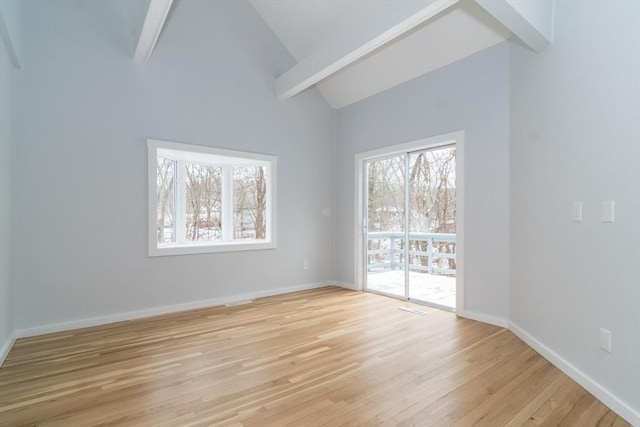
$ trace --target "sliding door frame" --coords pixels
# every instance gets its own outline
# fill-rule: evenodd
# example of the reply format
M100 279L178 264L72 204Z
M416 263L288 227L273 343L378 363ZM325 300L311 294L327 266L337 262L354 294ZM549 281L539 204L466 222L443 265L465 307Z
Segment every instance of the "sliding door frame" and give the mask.
M355 245L354 258L355 270L354 274L355 284L358 289L363 290L366 276L366 245L365 233L367 196L364 184L367 161L412 152L433 149L455 144L456 150L456 306L455 311L459 313L464 312L464 203L464 130L451 133L427 138L355 154L355 174L354 239ZM405 292L407 291L405 277Z

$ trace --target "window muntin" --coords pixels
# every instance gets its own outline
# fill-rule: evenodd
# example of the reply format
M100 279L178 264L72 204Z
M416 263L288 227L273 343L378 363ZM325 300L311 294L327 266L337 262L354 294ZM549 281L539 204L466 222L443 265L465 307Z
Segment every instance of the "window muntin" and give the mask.
M275 174L276 158L271 156L154 140L149 140L149 199L150 203L149 226L149 256L275 248Z

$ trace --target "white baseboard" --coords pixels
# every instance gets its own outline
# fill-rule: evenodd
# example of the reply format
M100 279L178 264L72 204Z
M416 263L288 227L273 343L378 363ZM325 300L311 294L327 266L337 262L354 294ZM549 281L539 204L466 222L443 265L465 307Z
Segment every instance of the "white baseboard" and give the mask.
M355 291L362 291L362 288L355 285L355 284L344 282L337 281L333 281L332 283L339 287Z
M536 339L514 323L509 322L509 329L517 336L548 360L555 366L580 385L632 425L636 427L640 426L640 414L628 405L619 399L599 384L559 355Z
M2 366L6 358L18 337L17 332L13 331L5 343L3 343L1 348L0 349L0 367Z
M457 316L466 318L486 323L505 328L509 327L509 323L507 319L502 318L481 313L479 313L467 310L463 310L461 311L456 311Z
M344 288L356 291L361 291L354 284L336 281L329 281L261 291L167 306L111 315L40 326L14 331L10 337L0 348L0 366L2 365L17 338L26 337L89 327L193 309L217 306L233 302L283 294L335 285ZM640 427L640 414L563 358L540 342L515 324L505 319L471 311L466 310L455 313L459 316L503 327L508 327L511 331L567 375L583 387L610 408L634 426Z
M223 305L228 303L307 290L334 285L334 282L319 282L315 283L305 284L289 287L278 288L231 296L203 300L136 311L91 318L82 319L48 325L37 326L24 329L17 331L17 337L21 338L66 331L102 325L141 318L177 312L201 308Z

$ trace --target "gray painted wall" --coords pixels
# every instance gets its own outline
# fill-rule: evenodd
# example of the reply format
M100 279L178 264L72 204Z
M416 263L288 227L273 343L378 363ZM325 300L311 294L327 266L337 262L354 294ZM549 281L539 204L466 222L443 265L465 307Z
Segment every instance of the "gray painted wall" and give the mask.
M538 55L504 43L334 113L314 89L284 103L274 100L273 80L295 62L247 2L181 2L172 14L149 65L135 66L131 60L142 2L85 2L61 1L22 2L27 24L22 53L23 71L10 73L5 51L0 48L0 172L0 346L5 344L12 330L329 280L353 283L353 161L355 153L460 130L466 131L466 309L508 319L639 411L640 393L640 313L640 223L640 58L640 10L637 2L557 2L555 43ZM278 250L269 251L148 258L146 243L146 137L274 154L279 158ZM616 200L617 221L612 225L599 223L599 202ZM596 348L600 326L613 330L613 353L607 354ZM579 225L568 221L572 201L584 201L585 221ZM333 218L322 217L322 207L333 207ZM16 230L12 272L11 229ZM302 259L310 260L310 270L302 270Z
M538 55L514 45L511 57L511 320L517 325L638 411L640 407L640 52L640 2L556 2L554 43ZM616 201L616 223L606 225L600 221L601 201ZM612 331L612 354L598 348L600 326ZM583 202L583 223L571 223L571 202Z
M174 9L149 64L139 66L132 62L136 10L129 9L134 2L85 2L61 1L24 2L24 68L17 81L20 95L16 125L18 136L15 213L16 243L15 247L16 327L20 329L241 294L332 280L332 220L322 215L322 207L331 207L335 116L332 109L315 89L284 103L274 97L274 79L295 62L248 2L183 1ZM147 253L147 137L269 154L278 156L278 248L274 250L148 258ZM302 270L303 259L309 260L309 270Z
M13 261L12 240L13 218L13 163L14 141L12 127L12 114L13 82L15 73L4 45L0 41L0 352L8 346L14 329L12 296L13 288Z
M465 130L465 190L466 194L465 249L465 309L504 319L508 318L509 234L509 171L508 167L509 109L509 46L503 43L338 111L337 145L337 161L336 279L348 283L354 282L354 157L356 153L461 130Z

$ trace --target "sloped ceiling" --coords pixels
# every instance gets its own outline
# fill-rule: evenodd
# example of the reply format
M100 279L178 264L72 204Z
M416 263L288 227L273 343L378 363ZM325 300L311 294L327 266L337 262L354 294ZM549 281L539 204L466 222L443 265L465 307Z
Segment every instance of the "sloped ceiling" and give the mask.
M465 0L406 34L320 82L316 85L333 108L341 108L463 58L505 40L510 36L510 32L474 2ZM251 3L296 60L300 61L315 52L331 44L340 43L341 38L354 31L359 31L373 24L387 23L389 28L430 4L433 0L250 0Z

